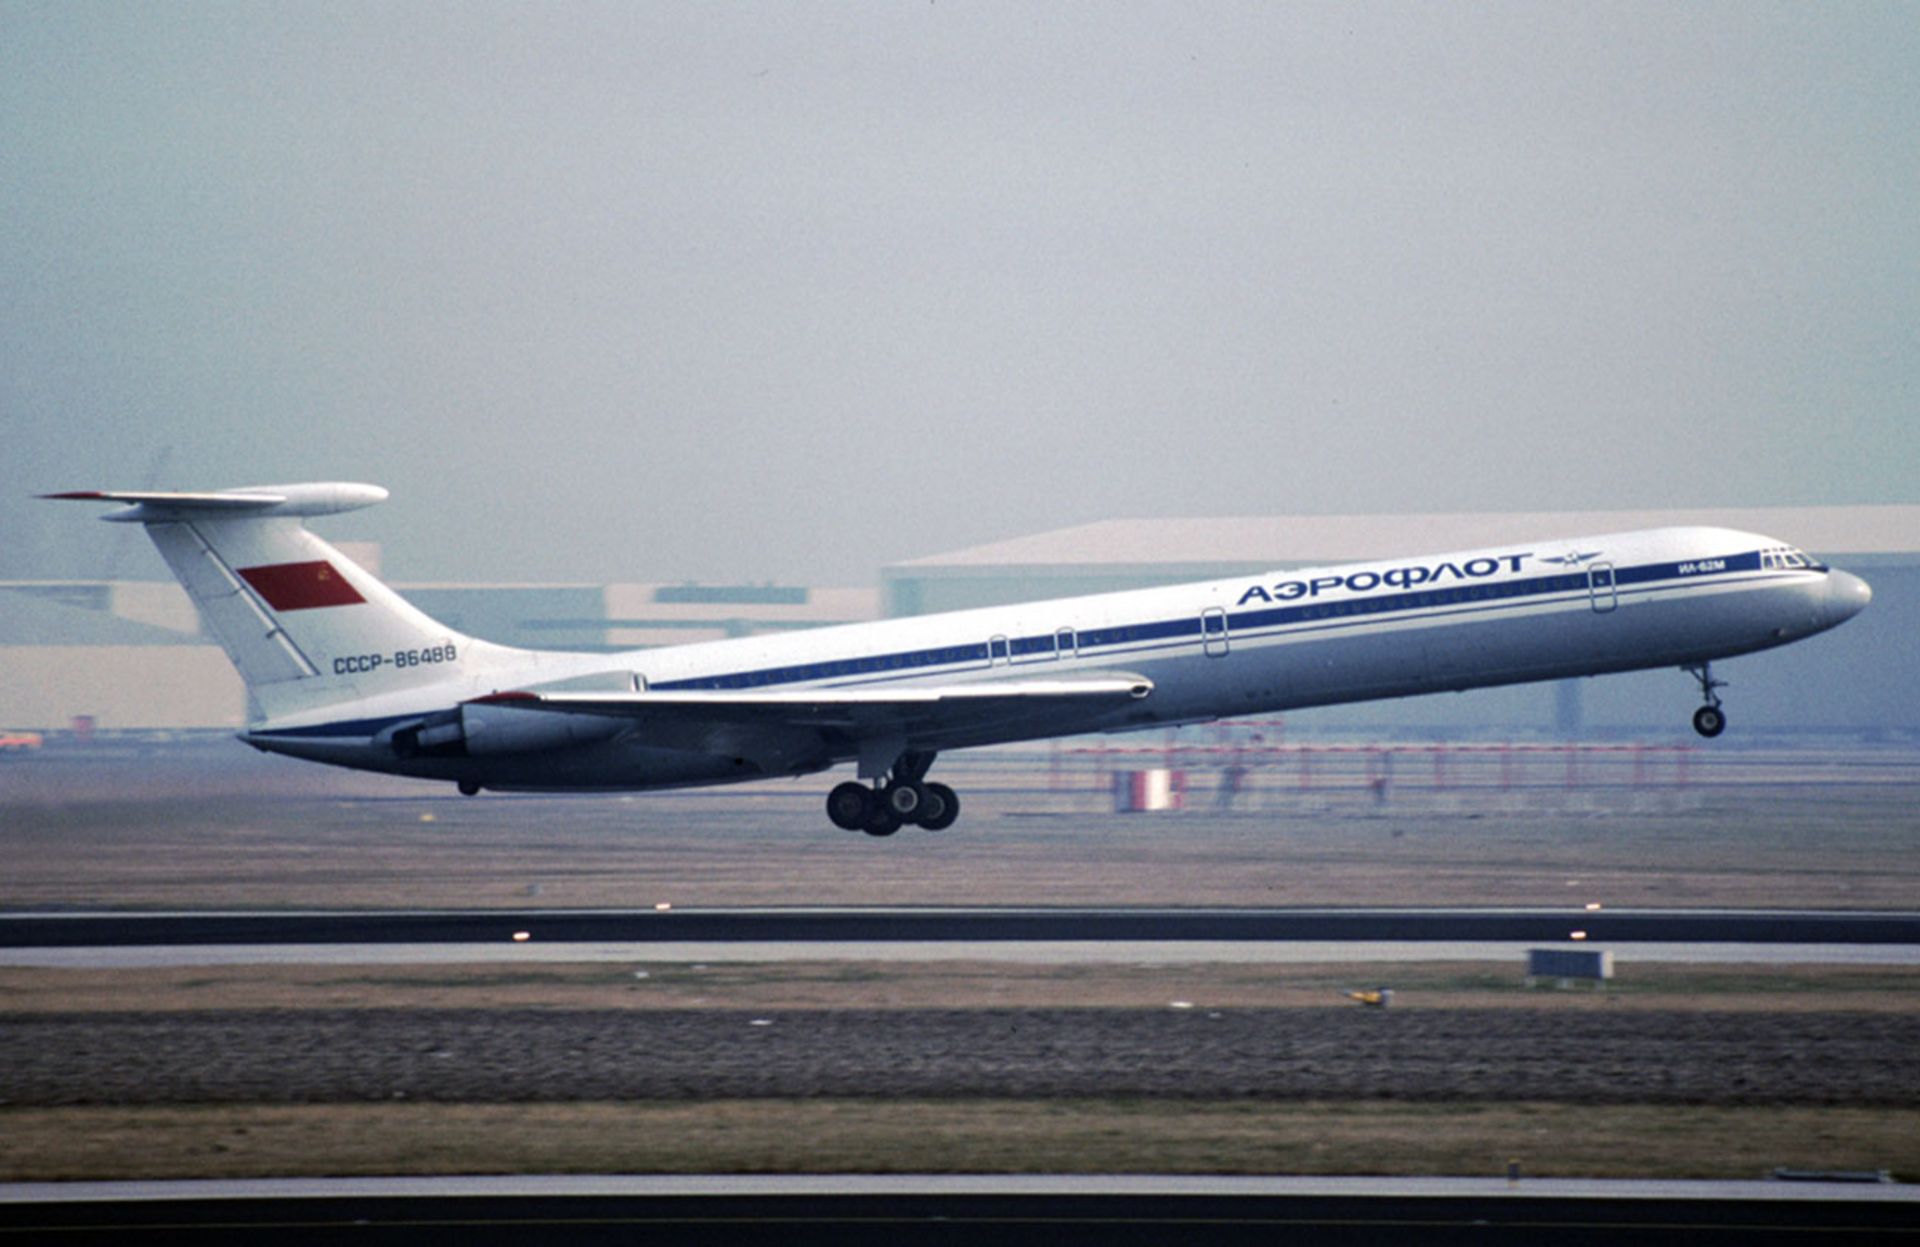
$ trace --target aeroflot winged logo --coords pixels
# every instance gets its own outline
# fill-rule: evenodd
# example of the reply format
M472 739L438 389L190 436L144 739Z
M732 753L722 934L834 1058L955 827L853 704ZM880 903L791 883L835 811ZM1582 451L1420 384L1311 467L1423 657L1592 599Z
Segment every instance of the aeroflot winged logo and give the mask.
M1266 602L1296 600L1343 588L1349 592L1364 593L1384 587L1399 589L1446 582L1479 579L1496 575L1503 569L1517 574L1526 560L1534 557L1532 552L1470 559L1463 563L1446 562L1405 565L1381 571L1365 570L1344 575L1327 575L1305 580L1282 581L1272 586L1253 585L1239 598L1236 605L1243 605L1256 600Z

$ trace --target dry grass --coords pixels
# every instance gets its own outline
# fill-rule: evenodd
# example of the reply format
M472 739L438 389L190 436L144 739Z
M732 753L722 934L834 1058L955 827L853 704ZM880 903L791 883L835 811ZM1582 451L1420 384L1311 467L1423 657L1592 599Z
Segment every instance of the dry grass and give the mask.
M493 1173L854 1172L1094 1172L1495 1175L1516 1158L1532 1176L1756 1178L1780 1165L1828 1169L1889 1169L1904 1177L1920 1176L1920 1113L1831 1109L1575 1107L1546 1104L1410 1106L1377 1103L973 1102L756 1101L696 1104L350 1105L152 1109L0 1109L0 1180Z

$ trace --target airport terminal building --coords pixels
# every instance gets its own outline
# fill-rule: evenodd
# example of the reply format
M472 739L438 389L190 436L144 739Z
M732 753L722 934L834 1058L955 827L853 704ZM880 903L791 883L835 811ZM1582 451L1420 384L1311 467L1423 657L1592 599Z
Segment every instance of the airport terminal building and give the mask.
M651 646L1322 565L1525 542L1543 545L1638 528L1707 524L1766 533L1865 577L1875 590L1872 608L1840 629L1793 646L1716 664L1734 734L1920 734L1920 655L1908 641L1920 623L1920 505L1653 511L1117 520L1037 534L885 567L875 588L708 584L394 585L426 613L471 636L533 648L611 650ZM219 648L203 635L184 593L170 581L4 581L0 594L0 728L61 729L85 721L102 730L235 728L244 719L244 691ZM1693 679L1675 670L1305 710L1287 716L1290 732L1344 737L1509 739L1684 735L1699 694ZM349 556L377 570L378 549L346 544Z

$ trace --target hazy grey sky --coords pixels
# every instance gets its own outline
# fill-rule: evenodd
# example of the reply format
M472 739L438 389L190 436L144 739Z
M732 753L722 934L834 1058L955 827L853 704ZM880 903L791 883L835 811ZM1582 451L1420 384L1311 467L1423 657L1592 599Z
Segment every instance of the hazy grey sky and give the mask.
M882 563L1050 527L1118 516L1915 501L1920 491L1920 7L1912 4L758 4L0 3L0 534L0 576L161 575L159 560L82 508L25 501L42 490L353 478L391 487L387 506L322 524L327 535L383 541L388 573L403 579L752 579L866 583Z

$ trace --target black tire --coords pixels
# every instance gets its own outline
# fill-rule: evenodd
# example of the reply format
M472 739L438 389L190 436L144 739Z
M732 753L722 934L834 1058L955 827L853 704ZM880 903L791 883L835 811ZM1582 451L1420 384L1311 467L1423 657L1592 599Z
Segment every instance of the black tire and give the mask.
M904 822L914 822L925 801L926 788L916 783L898 783L887 785L882 791L882 801Z
M943 784L930 783L925 785L926 797L925 816L918 820L918 825L928 831L941 831L952 825L959 815L960 809L959 798L952 788Z
M457 789L464 796L476 796L481 790L481 785L476 781L469 779L462 779L457 782Z
M1700 707L1693 716L1693 727L1701 737L1712 738L1719 736L1725 729L1727 720L1725 714L1719 707L1709 705Z
M876 837L884 837L894 835L901 827L904 821L886 802L877 800L872 803L866 820L861 828L866 834Z
M856 831L864 830L872 808L878 804L871 796L871 790L860 783L849 781L836 786L827 797L827 811L830 821L843 830Z

